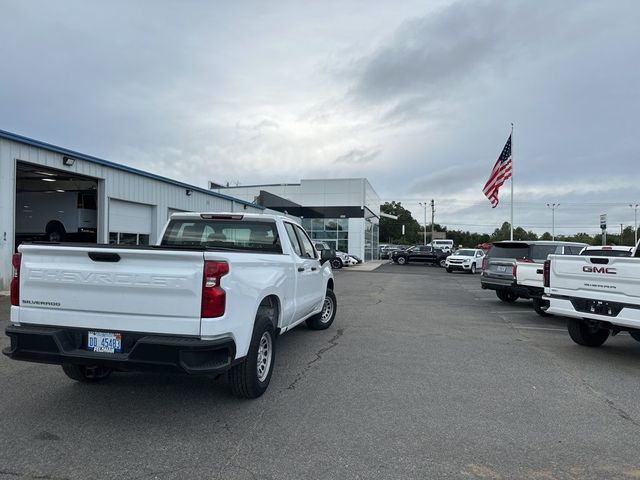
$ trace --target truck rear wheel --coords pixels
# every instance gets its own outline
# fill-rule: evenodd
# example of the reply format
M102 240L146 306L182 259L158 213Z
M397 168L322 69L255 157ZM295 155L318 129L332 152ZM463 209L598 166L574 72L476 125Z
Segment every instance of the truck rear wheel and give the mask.
M497 290L496 293L497 297L502 301L507 303L511 303L515 302L518 298L518 296L512 292L507 290Z
M570 337L576 343L583 346L595 347L599 347L606 341L610 334L609 330L600 326L598 322L573 319L571 318L567 320L567 326Z
M326 294L321 312L306 320L307 326L314 330L323 330L329 328L333 322L337 311L337 304L335 294L331 289L327 289Z
M629 332L631 337L635 340L639 342L640 342L640 332Z
M247 356L243 359L241 363L231 368L228 375L230 387L233 394L238 397L250 399L259 397L267 390L273 370L275 358L275 330L270 320L264 316L257 317Z
M547 313L547 309L548 309L550 305L548 300L546 300L539 298L533 298L532 301L533 307L536 313L541 316L545 317L549 316L553 316L551 314Z
M70 364L63 364L62 368L65 374L70 378L76 381L86 383L95 383L104 380L110 376L112 372L111 368L96 366L89 366Z

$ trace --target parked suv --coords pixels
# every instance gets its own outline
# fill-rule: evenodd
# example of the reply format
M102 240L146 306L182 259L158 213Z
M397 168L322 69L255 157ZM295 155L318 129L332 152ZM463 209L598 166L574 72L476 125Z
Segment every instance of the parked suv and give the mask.
M409 263L430 263L445 267L445 262L450 253L433 247L429 245L415 245L403 251L393 251L391 258L395 263L402 265Z
M542 276L542 267L549 254L578 255L585 246L585 243L552 241L502 241L493 243L483 262L483 271L481 277L481 285L483 289L495 290L499 299L505 302L513 302L520 298L539 300L543 293ZM520 275L520 282L517 277L519 264L528 271L533 270L530 280L527 275Z

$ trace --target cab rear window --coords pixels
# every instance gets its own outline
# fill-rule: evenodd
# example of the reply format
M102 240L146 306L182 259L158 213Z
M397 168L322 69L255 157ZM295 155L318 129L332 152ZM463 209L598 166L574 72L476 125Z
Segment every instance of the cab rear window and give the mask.
M177 219L170 222L163 237L161 244L167 246L193 246L224 250L257 251L268 253L282 253L281 243L279 239L275 222L240 220L210 219L205 220L195 219Z
M585 250L580 254L586 256L593 256L614 257L630 257L632 252L627 250L599 250L593 249L595 250Z

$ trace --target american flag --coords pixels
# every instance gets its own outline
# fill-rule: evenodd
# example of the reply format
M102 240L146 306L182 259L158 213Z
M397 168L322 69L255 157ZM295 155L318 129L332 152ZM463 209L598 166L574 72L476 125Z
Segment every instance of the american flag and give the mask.
M500 188L512 175L511 135L510 135L499 157L495 163L488 180L483 188L483 192L491 203L494 209L499 203L498 194Z

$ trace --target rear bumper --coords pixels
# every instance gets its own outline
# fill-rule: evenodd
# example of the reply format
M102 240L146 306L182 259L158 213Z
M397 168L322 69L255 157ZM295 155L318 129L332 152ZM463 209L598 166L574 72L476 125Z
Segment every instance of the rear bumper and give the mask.
M549 301L550 305L547 312L560 316L582 319L596 320L620 327L635 330L640 330L640 307L636 305L631 305L614 302L608 302L615 310L615 315L605 315L591 312L582 308L576 308L576 305L581 305L586 299L574 297L554 296L545 295L543 298Z
M211 340L204 340L188 337L178 337L138 334L123 332L123 353L97 353L85 349L87 337L86 330L38 326L12 325L6 328L6 334L12 340L10 345L1 352L12 359L49 364L62 364L97 365L122 370L166 370L198 375L207 375L219 373L227 370L233 365L236 351L235 341L230 338Z
M512 280L487 277L483 275L481 278L481 288L497 291L509 291L524 299L539 297L544 293L543 289L538 290L534 288L529 288L524 286L518 285Z

